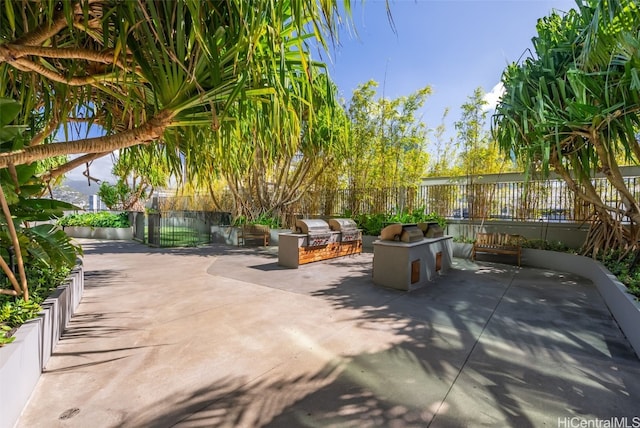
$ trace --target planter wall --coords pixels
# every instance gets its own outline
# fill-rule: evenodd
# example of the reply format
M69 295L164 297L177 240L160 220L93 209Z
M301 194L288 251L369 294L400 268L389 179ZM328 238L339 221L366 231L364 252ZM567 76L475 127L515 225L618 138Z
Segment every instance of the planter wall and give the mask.
M133 227L125 228L88 227L66 226L63 229L68 236L75 238L91 238L96 239L119 240L133 240Z
M211 226L211 242L235 246L237 246L238 242L237 238L238 234L238 228L233 226L215 226ZM270 246L278 246L279 242L279 234L292 232L290 229L270 229Z
M368 252L373 252L373 244L376 240L380 239L379 236L363 235L362 238L362 245L363 251Z
M279 234L289 233L293 232L289 229L270 229L270 246L279 246Z
M476 219L472 225L469 220L461 220L447 219L447 225L444 233L455 237L462 236L474 237L477 232L484 232L493 233L497 232L521 235L531 240L539 239L542 240L553 240L560 241L571 248L578 249L583 245L588 231L588 226L582 223L541 221L536 222L516 221L511 221L494 219L490 219L483 221Z
M466 243L457 242L453 242L452 245L453 253L453 257L467 259L471 258L472 244Z
M16 339L11 343L0 348L0 428L10 428L14 426L29 398L60 337L80 302L84 289L84 275L82 266L78 265L71 273L66 283L57 288L41 305L43 309L38 318L31 320L19 327L15 334Z

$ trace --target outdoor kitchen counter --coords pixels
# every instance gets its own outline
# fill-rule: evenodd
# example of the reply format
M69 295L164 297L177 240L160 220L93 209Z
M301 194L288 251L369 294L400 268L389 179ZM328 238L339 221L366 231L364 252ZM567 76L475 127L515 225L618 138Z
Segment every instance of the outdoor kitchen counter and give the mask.
M279 242L278 247L278 264L285 267L296 268L303 264L332 258L358 254L362 252L362 242L359 230L356 240L345 242L341 240L342 236L341 232L329 231L320 238L316 239L313 235L301 233L283 233L278 235Z
M283 233L278 235L279 240L278 253L278 264L285 267L297 268L299 264L298 259L299 248L305 245L307 238L307 234L293 233Z
M439 272L444 273L452 266L452 236L445 236L436 238L427 238L414 242L388 241L378 240L373 243L374 252L373 267L373 281L378 285L407 291L426 284L434 279Z

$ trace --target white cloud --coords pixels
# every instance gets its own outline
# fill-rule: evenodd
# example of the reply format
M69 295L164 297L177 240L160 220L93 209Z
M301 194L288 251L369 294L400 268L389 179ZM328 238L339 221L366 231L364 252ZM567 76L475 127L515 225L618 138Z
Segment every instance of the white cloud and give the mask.
M491 91L484 95L483 100L487 103L482 110L487 111L494 110L504 93L504 86L502 82L500 82L494 86Z
M100 180L110 182L111 184L115 184L115 177L110 173L113 166L113 159L112 155L108 155L91 162L89 169L91 176ZM71 180L86 180L87 178L82 173L87 169L86 165L82 165L67 173L66 177ZM81 155L70 156L70 159L80 156Z

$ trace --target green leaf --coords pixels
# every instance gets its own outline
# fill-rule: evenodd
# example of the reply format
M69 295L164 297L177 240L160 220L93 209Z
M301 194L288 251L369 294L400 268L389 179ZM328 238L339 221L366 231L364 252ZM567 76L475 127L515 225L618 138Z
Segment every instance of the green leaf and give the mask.
M27 246L27 251L41 263L50 266L63 265L69 267L74 266L77 257L81 252L81 248L73 244L71 238L65 233L54 225L48 224L43 224L28 229L24 229L23 233L31 239L31 244Z
M21 104L14 100L6 98L0 98L0 128L9 125L19 114L21 110Z
M15 23L15 14L13 8L13 2L9 1L3 3L5 3L5 10L7 18L9 22L9 27L11 28L12 32L15 32L16 28Z

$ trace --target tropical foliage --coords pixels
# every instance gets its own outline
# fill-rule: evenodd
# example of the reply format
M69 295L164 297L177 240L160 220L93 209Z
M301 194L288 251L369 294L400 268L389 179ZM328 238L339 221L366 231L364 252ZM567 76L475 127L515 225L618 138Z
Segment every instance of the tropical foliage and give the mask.
M456 146L454 138L447 135L447 128L445 122L450 112L450 108L446 108L443 113L440 124L430 130L432 146L432 151L428 167L425 175L431 177L453 176L458 174L454 172L455 160L457 156Z
M334 208L325 205L336 191L347 188L355 190L380 189L396 187L415 188L425 171L429 159L426 151L427 131L417 114L427 99L430 89L425 88L407 96L392 100L376 97L377 83L371 81L354 91L352 98L344 109L332 103L336 96L336 88L321 75L314 83L317 93L309 111L302 110L303 125L298 136L291 141L291 150L268 151L269 144L258 135L251 144L224 144L226 152L212 153L212 159L220 159L217 164L222 181L216 181L214 176L205 180L200 186L209 188L213 200L222 202L225 189L233 194L234 210L243 220L254 221L264 216L279 218L280 224L292 224L292 213L297 212L329 212ZM223 132L220 137L241 139L246 135L254 135L253 129L258 125L249 121L238 126L238 134ZM262 108L251 120L262 121L271 119L269 111ZM328 84L331 89L329 99L319 90ZM315 120L312 128L306 118L313 113ZM358 211L356 207L362 200L352 202L352 211ZM378 201L372 199L369 204L376 207ZM283 138L275 133L269 138Z
M69 214L58 220L58 225L62 227L100 227L123 228L127 228L131 226L129 220L127 211L117 214L105 211L103 212L91 213Z
M103 181L97 194L109 209L116 210L143 211L144 201L150 197L156 188L168 186L171 176L170 165L158 150L158 147L154 147L155 152L151 150L139 151L132 153L128 151L120 151L113 165L112 173L117 179L117 183L113 185Z
M453 175L462 176L476 176L482 174L494 174L515 170L515 165L500 153L498 145L487 130L488 103L484 98L485 93L482 88L476 88L473 93L461 107L461 115L459 120L454 123L457 133L456 145L457 153L456 163L453 169Z
M532 169L547 173L551 170L561 175L579 199L593 208L593 223L584 247L584 253L596 256L611 249L635 249L640 238L640 209L635 190L627 188L619 169L619 158L634 165L640 162L640 148L637 138L640 127L640 12L636 1L628 0L590 1L576 3L579 7L564 14L554 13L538 21L537 34L533 41L536 56L528 58L519 64L512 64L505 71L502 78L506 91L494 115L494 134L504 152L515 156ZM606 176L612 190L621 196L622 204L613 204L599 196L590 180L596 172Z
M427 137L427 129L418 116L418 110L423 106L431 92L431 88L427 86L409 95L391 99L376 96L376 89L378 85L374 80L359 86L354 92L346 108L350 124L350 134L342 146L340 156L341 164L336 166L338 171L344 171L347 187L359 189L370 188L376 189L417 185L425 172L428 162L428 155L426 151Z
M242 122L222 124L221 132L216 135L217 143L206 155L210 157L209 164L216 165L216 169L200 170L197 175L199 186L209 190L212 197L216 196L212 185L218 176L223 178L228 190L232 193L236 214L253 221L265 215L285 218L290 206L307 193L309 187L315 185L317 178L335 160L337 143L345 139L347 126L343 111L334 104L336 90L334 85L321 75L313 81L313 100L312 104L300 103L299 98L294 100L292 105L297 113L293 118L280 118L281 112L264 105L249 106ZM285 132L277 126L271 129L270 124L278 121L293 130ZM291 94L297 92L296 86L291 86ZM274 141L281 142L274 147Z
M108 208L112 210L121 210L134 211L140 200L146 198L147 194L146 192L147 186L139 183L137 184L129 185L124 179L118 179L117 183L113 185L105 181L101 183L97 195L106 206Z
M66 234L51 224L42 224L29 228L29 222L50 220L63 215L64 209L76 209L73 205L61 201L39 198L47 188L37 174L39 166L37 162L27 165L16 165L0 170L0 204L3 214L0 218L0 267L8 281L9 288L0 287L0 294L22 297L25 302L29 300L29 288L26 270L30 265L45 268L58 267L62 268L74 266L80 248L72 244ZM19 115L21 107L19 103L12 100L0 98L0 154L23 147L25 127L12 124Z
M123 148L134 154L150 152L164 157L176 177L184 178L182 167L186 162L188 175L195 176L204 169L216 168L199 155L205 145L213 144L223 151L228 144L244 144L248 141L219 136L219 131L239 126L257 110L264 108L270 111L271 120L267 128L262 124L253 130L271 144L270 149L287 149L301 128L301 107L313 102L312 83L323 65L313 61L305 44L311 38L324 47L326 33L334 33L338 24L336 3L332 1L286 0L275 2L256 2L193 0L150 2L85 0L64 2L45 0L22 3L2 0L0 7L4 12L0 17L0 93L17 95L23 107L22 123L28 124L37 113L43 131L31 139L22 150L10 150L0 158L0 168L63 155L82 155L51 171L50 177L58 176L76 166ZM46 138L60 126L80 122L95 128L102 136L50 143ZM282 138L266 138L268 133ZM306 120L312 123L313 116L309 114Z
M52 291L66 280L69 274L70 269L62 265L46 267L35 265L27 265L25 269L27 280L29 285L30 297L28 301L21 297L15 297L4 294L0 294L0 346L11 342L16 338L10 334L11 331L26 321L35 318L42 310L40 304L50 295Z
M413 211L403 210L397 213L362 214L354 216L354 220L364 235L379 236L382 229L388 225L393 223L414 224L425 222L437 222L443 229L446 225L446 220L441 216L435 213L425 213L423 209L417 209ZM350 217L349 212L344 216Z
M454 122L456 136L446 138L446 131L445 120L449 114L449 109L445 110L440 124L431 130L433 142L433 151L426 176L435 177L463 177L471 179L476 176L484 174L495 174L522 170L515 162L501 152L497 143L488 130L488 120L489 106L483 89L479 87L474 90L472 94L467 97L467 101L460 106L460 119Z

